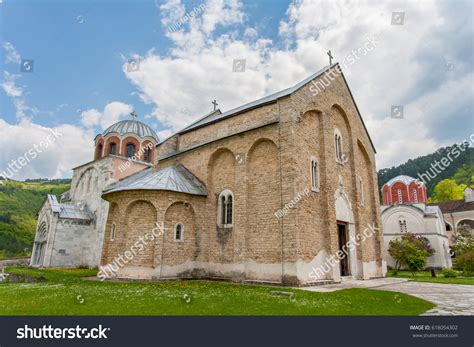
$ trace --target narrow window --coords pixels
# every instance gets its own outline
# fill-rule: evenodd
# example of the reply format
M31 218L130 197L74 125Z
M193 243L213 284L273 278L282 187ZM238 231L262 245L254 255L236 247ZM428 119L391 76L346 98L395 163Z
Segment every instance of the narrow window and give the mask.
M219 195L218 202L218 209L217 207L218 214L218 226L232 226L233 222L233 212L234 208L233 203L234 203L233 199L233 195L231 191L225 190Z
M111 143L110 146L110 154L115 155L116 155L116 145L115 143Z
M397 189L398 203L402 204L401 203L403 202L402 198L402 194L401 189Z
M318 191L319 189L319 170L318 163L314 158L311 162L311 180L312 188L314 191Z
M233 206L232 195L228 195L227 197L226 216L226 224L231 225L232 223L232 212Z
M144 152L144 160L148 162L151 162L151 150L150 148L146 148Z
M183 224L179 223L175 225L175 233L174 237L175 241L181 241L183 240L183 236L184 228Z
M342 141L342 137L338 129L336 129L335 132L335 138L334 136L335 144L335 151L336 161L339 163L343 164L343 156Z
M407 232L407 225L406 220L399 220L399 222L400 232L403 233Z
M130 143L126 145L126 157L131 158L135 155L135 145Z
M116 227L115 224L112 224L111 231L111 236L110 240L113 241L115 240L115 231Z
M415 187L413 190L414 201L417 202L418 202L417 193L417 191Z
M221 224L224 225L226 224L226 199L225 195L222 195L220 199L221 203L220 202L221 212Z

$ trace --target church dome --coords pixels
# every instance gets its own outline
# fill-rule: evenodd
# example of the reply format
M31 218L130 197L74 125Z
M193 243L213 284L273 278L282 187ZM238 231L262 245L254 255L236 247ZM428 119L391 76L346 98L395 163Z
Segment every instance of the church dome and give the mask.
M102 136L106 137L105 136L111 133L117 133L121 135L126 135L124 134L132 133L137 135L141 138L148 137L154 138L156 142L160 142L158 136L152 128L145 124L139 121L135 120L124 120L116 123L110 126L103 132Z
M394 184L396 182L401 182L407 185L408 185L412 182L416 180L415 179L409 176L405 175L399 175L389 180L386 184L386 185L390 186Z

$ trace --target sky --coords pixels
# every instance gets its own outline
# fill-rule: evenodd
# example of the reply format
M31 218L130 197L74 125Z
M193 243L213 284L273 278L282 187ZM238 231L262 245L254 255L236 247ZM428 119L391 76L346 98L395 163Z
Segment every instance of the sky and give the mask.
M129 119L132 110L163 139L212 110L214 98L223 112L297 83L328 64L327 50L331 50L334 60L340 63L377 151L377 169L393 166L469 138L474 131L474 94L473 75L474 29L472 1L365 1L201 0L197 1L163 0L76 1L0 0L0 174L14 160L29 152L36 155L13 175L12 179L72 177L72 168L94 159L94 136L118 120ZM246 61L244 71L233 72L235 59ZM363 49L370 41L373 48L369 51Z

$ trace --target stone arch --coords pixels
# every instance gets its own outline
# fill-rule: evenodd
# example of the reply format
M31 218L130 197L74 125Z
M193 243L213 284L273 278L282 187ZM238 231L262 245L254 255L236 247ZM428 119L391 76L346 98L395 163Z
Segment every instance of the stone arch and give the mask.
M151 236L153 231L156 226L157 216L157 211L155 207L151 202L144 200L135 200L128 205L125 212L126 220L126 229L124 237L126 238L124 252L134 250L134 257L129 261L128 265L147 267L153 267L154 261L155 242ZM140 237L144 238L147 243L143 242L143 247L135 247L136 242L140 240Z
M134 136L128 136L124 138L123 138L122 142L121 155L125 157L127 154L126 149L128 144L133 144L135 148L134 151L134 155L135 155L139 152L140 148L140 141ZM140 160L140 158L135 158L138 160Z
M278 146L272 141L266 138L262 138L255 141L248 152L247 171L247 227L245 231L246 239L246 257L256 262L263 263L280 263L282 259L282 237L279 225L279 220L275 214L281 207L280 163ZM252 276L252 271L247 269L247 276Z
M44 220L38 224L37 230L34 243L34 253L32 257L32 265L37 266L44 266L44 260L49 231L49 225Z
M92 181L92 177L98 177L99 173L97 169L95 167L91 166L92 167L87 168L79 177L75 184L73 195L76 199L82 199L86 197L87 197L88 193L89 192L93 191L92 187L90 187L90 183L96 181ZM101 192L95 192L98 194Z
M105 152L106 155L112 154L111 151L111 145L114 144L115 144L115 155L119 155L120 153L120 149L121 141L119 137L117 136L109 136L107 139L106 143Z
M149 153L149 162L153 163L154 161L154 144L152 141L148 140L144 140L141 144L141 160L146 161L146 152L148 149Z
M184 201L175 201L168 206L164 215L165 231L163 235L161 264L164 266L175 266L190 261L195 261L201 250L200 240L197 236L197 231L195 211L191 203ZM182 224L184 228L182 240L174 240L174 229L177 224Z
M209 194L208 203L208 209L210 212L211 228L209 261L214 262L229 263L233 261L233 250L232 246L233 236L233 227L223 227L217 224L218 216L218 201L220 193L225 190L236 191L235 180L236 161L234 153L227 148L218 148L211 156L208 163L208 190ZM234 198L234 211L239 205L238 196ZM234 216L238 219L238 214L234 212ZM234 225L238 224L239 220L235 220Z
M97 141L95 151L94 160L96 160L101 158L103 153L104 140L105 139L101 138Z
M472 229L474 229L474 219L470 218L464 218L456 222L456 229L457 231L459 227L460 228L463 224L467 225Z

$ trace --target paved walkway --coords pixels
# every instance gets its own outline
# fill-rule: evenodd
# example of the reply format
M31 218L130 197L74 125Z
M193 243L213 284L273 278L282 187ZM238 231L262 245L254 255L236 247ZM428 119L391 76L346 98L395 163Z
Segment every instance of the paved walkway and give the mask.
M345 280L340 284L335 284L301 288L306 290L322 292L329 292L349 288L364 288L400 292L415 296L428 301L432 302L438 306L426 312L424 315L474 315L474 286L470 285L448 284L408 281L404 279L392 278L382 278L364 281L356 280Z

